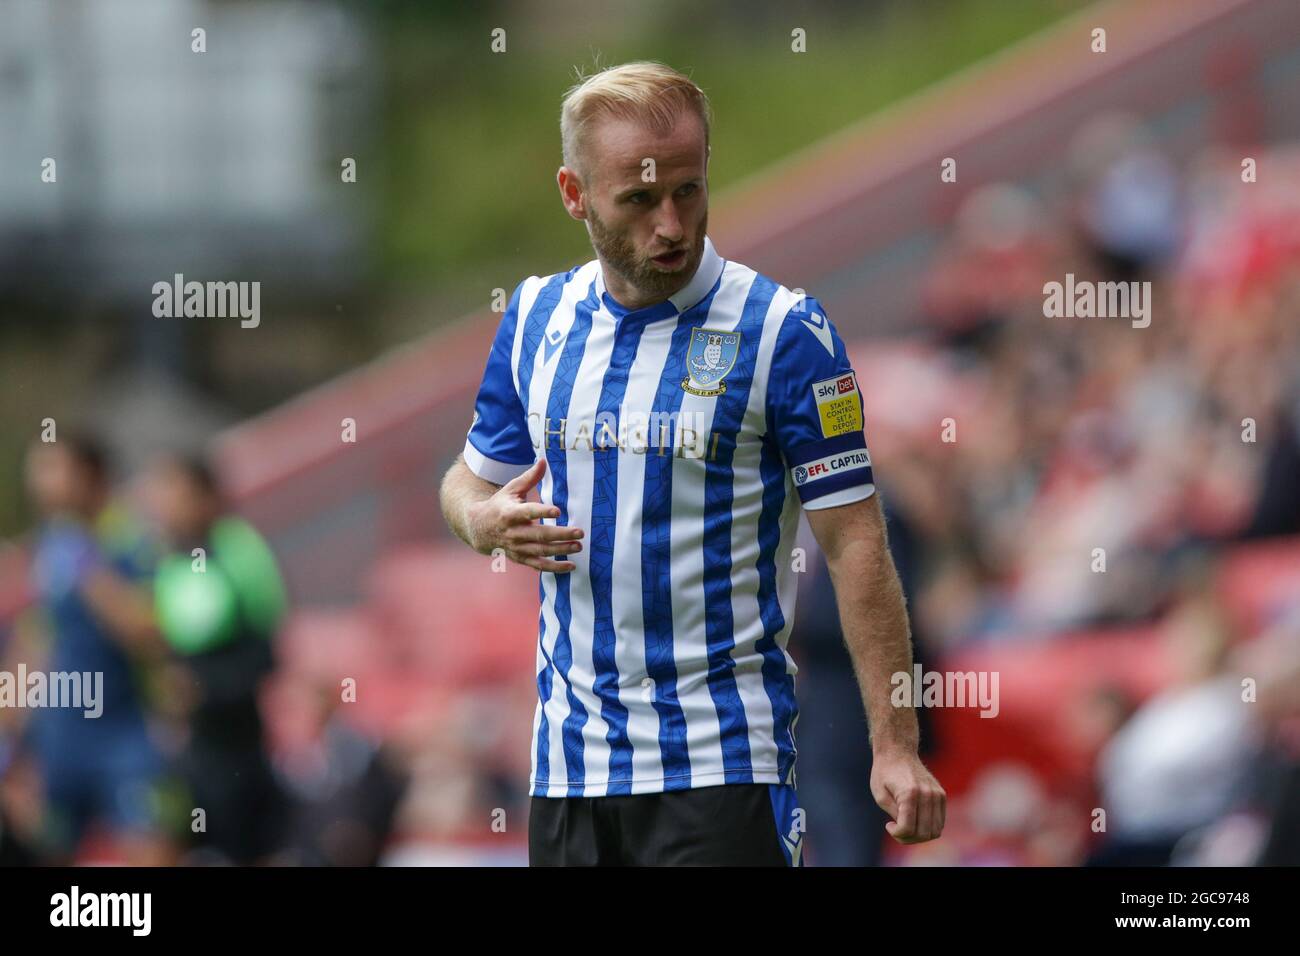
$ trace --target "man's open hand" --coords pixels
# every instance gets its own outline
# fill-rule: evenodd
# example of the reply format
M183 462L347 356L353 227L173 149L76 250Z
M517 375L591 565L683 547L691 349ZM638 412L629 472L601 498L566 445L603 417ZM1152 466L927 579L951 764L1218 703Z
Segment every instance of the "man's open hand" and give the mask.
M499 548L511 560L538 570L565 573L574 570L576 566L572 561L554 559L550 556L574 553L581 550L582 528L541 524L540 519L560 517L560 508L527 499L528 494L539 482L545 470L546 458L539 458L529 469L502 487L495 494L472 507L470 514L472 545L478 553L491 554Z

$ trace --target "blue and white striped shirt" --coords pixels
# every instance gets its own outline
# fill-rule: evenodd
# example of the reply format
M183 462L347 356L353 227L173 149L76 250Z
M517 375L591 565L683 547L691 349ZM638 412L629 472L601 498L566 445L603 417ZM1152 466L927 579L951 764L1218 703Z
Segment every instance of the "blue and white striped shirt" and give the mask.
M791 558L800 511L861 501L875 491L862 425L862 400L844 345L819 303L717 254L707 236L701 265L685 288L659 304L628 311L607 292L598 259L548 278L528 277L515 289L492 346L464 451L467 467L484 479L503 485L545 454L548 466L539 488L541 500L561 508L557 523L584 528L584 550L563 556L577 565L572 573L541 573L531 795L557 797L644 793L732 783L792 784L795 764L795 665L785 650L795 611L796 584Z

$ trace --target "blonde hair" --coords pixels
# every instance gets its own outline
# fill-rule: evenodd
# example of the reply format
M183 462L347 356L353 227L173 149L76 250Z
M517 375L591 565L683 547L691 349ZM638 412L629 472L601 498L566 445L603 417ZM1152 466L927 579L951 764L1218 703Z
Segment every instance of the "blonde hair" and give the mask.
M685 110L691 110L701 119L707 155L712 114L707 96L689 77L661 63L653 61L638 61L607 68L585 78L578 72L579 82L568 90L564 96L560 118L563 164L577 171L580 179L587 180L587 171L582 164L588 130L594 120L606 116L639 120L656 133L667 135Z

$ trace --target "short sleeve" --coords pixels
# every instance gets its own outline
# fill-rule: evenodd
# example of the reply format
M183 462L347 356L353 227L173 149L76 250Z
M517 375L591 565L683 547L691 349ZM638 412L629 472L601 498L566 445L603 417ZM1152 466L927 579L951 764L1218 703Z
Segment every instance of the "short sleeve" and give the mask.
M463 454L466 464L474 474L496 484L505 484L526 470L536 460L523 406L515 388L512 364L513 346L517 327L519 306L523 287L522 282L514 292L493 341L475 403L473 422L468 432Z
M817 299L807 296L786 315L775 343L767 390L766 414L769 435L780 450L804 508L814 510L847 504L869 497L875 490L871 461L865 440L862 396L844 344Z

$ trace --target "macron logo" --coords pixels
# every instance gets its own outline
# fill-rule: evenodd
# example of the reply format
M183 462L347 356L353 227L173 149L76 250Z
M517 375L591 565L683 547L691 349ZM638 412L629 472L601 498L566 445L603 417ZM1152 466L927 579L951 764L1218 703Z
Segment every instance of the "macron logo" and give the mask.
M830 355L834 358L834 349L829 324L824 315L814 312L811 317L801 319L802 324L814 334Z
M555 353L564 337L563 330L556 328L549 331L545 336L544 353L544 364L549 362Z

